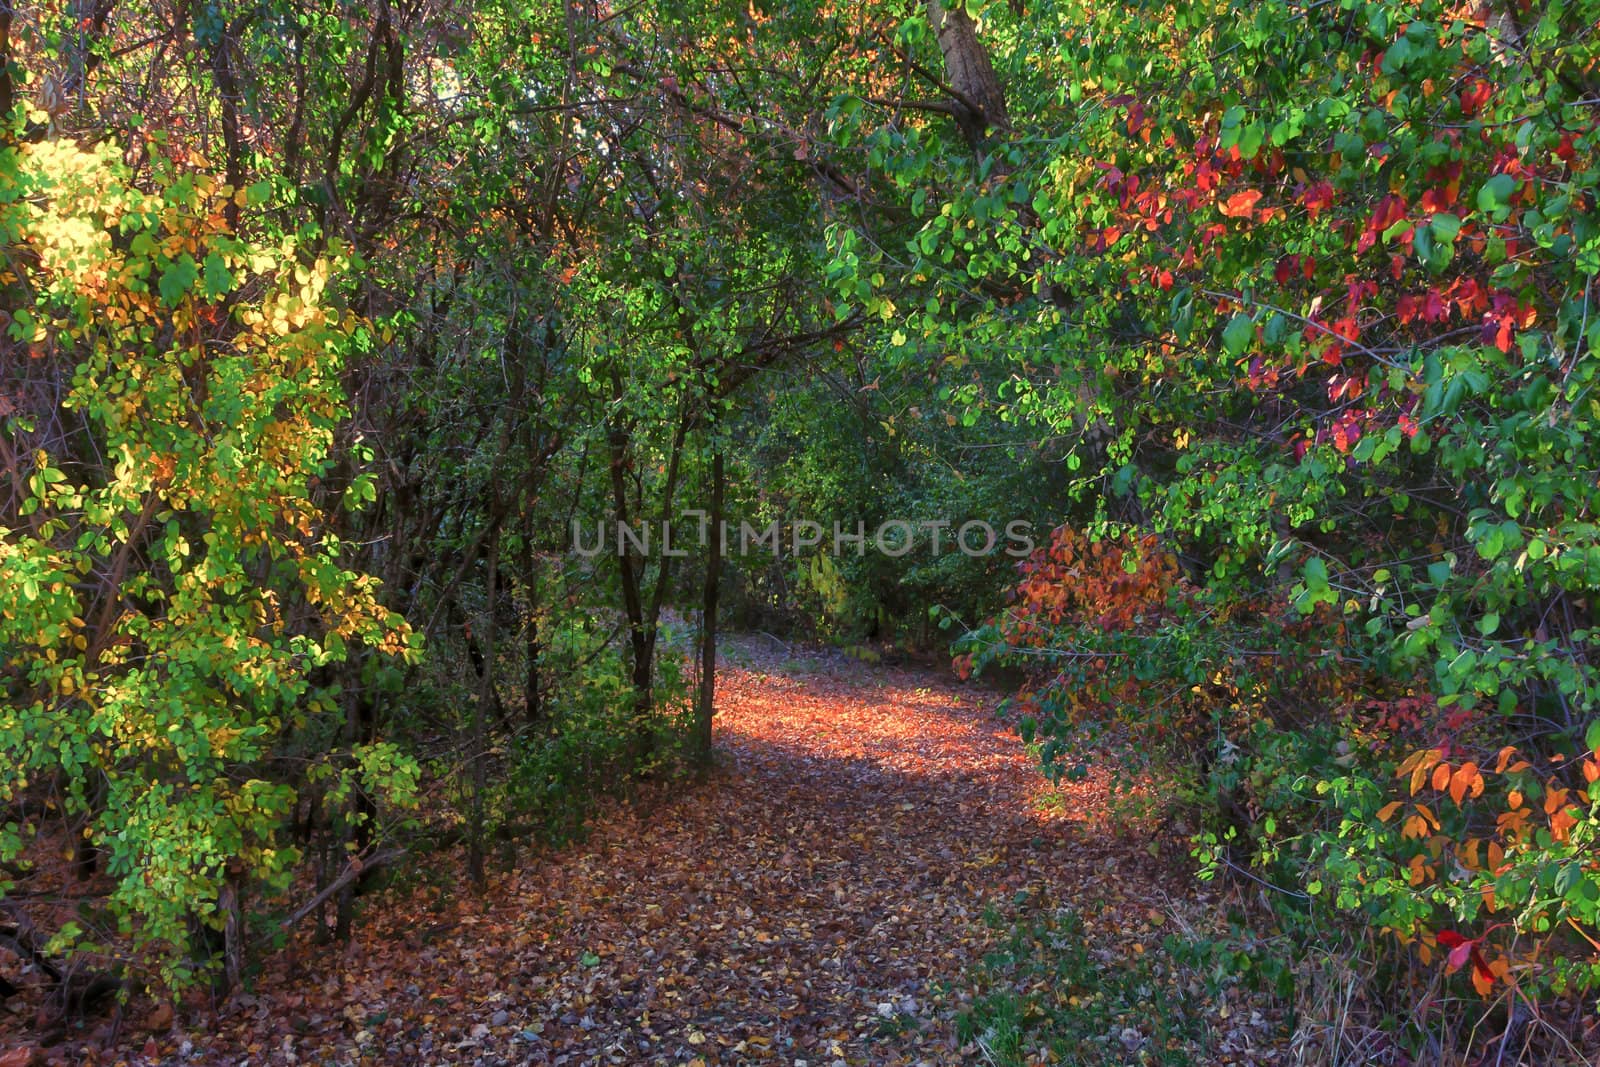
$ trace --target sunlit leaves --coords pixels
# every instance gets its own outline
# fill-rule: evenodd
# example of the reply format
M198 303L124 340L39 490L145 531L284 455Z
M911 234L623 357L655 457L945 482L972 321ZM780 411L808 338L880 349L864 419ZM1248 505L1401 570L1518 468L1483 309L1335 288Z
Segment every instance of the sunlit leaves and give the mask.
M379 606L374 581L348 569L311 493L345 409L338 374L354 321L323 298L338 259L302 255L293 245L251 247L228 231L219 205L231 192L206 175L189 173L150 194L127 183L110 150L81 151L62 141L23 148L20 174L34 196L4 208L15 254L34 256L30 341L73 355L63 372L62 410L83 420L94 441L88 453L34 454L13 529L0 529L0 560L9 578L0 591L0 664L26 680L0 709L0 737L8 769L0 793L12 797L28 778L62 771L72 812L88 818L87 838L105 853L117 912L132 921L168 981L180 977L169 964L184 953L188 912L216 899L228 869L271 890L285 888L297 855L275 839L295 793L291 786L237 773L273 753L294 710L312 696L311 668L343 657L354 642L409 656L413 641L403 622ZM403 756L385 749L379 769L399 794L415 786Z

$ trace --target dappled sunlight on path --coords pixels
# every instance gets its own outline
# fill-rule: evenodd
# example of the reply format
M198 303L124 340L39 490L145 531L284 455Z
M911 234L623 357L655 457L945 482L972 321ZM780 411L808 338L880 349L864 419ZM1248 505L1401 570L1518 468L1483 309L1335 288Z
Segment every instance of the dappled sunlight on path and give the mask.
M1078 822L1102 803L1104 785L1080 782L1048 810L1039 803L1049 789L1020 745L994 718L992 695L941 676L826 660L767 662L749 652L719 677L719 769L705 785L608 811L585 844L547 855L496 881L485 900L384 901L349 952L302 961L301 978L277 972L222 1019L215 1051L249 1055L252 1063L320 1062L617 1063L945 1064L963 1061L952 1027L967 973L993 936L982 917L990 902L1075 900L1085 885L1145 877L1143 850L1110 847ZM298 1018L294 1032L264 1038L276 1019Z

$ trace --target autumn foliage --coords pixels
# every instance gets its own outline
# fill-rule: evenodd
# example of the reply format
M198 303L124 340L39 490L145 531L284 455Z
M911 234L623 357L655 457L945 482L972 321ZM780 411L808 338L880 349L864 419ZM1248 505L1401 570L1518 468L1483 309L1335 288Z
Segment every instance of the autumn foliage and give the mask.
M302 754L305 739L336 703L318 672L362 645L388 656L411 656L417 643L405 622L378 602L376 580L350 569L315 490L345 410L339 372L358 323L327 300L326 288L339 260L243 241L224 218L228 205L259 205L264 189L231 189L203 172L175 173L155 192L133 188L111 151L48 143L0 152L0 178L26 194L0 205L6 255L0 288L16 296L7 317L0 402L15 447L0 446L6 485L0 499L0 676L6 699L0 707L1 801L31 815L0 828L0 861L36 860L61 819L72 829L82 879L102 865L110 883L103 923L67 922L51 946L112 955L111 932L133 933L138 977L178 984L186 980L193 930L238 928L243 897L287 890L301 853L283 834L301 782L327 779L406 802L415 783L416 765L382 742ZM342 503L360 506L359 483Z
M595 3L169 5L54 0L0 7L0 895L17 961L54 968L62 1006L81 960L125 990L233 981L298 926L347 938L375 858L460 844L479 888L528 841L578 838L594 795L668 777L689 735L698 771L712 774L717 619L910 650L933 616L955 626L960 673L1018 681L1009 714L1051 774L1139 784L1218 892L1233 893L1280 968L1324 1060L1420 1062L1548 1052L1558 1013L1600 995L1600 359L1600 0L1241 0ZM908 550L722 559L721 551L572 553L571 525L796 519L802 510L843 530L905 520ZM1027 560L939 551L937 530L1028 520L1043 541Z
M1374 2L1312 7L1268 2L1231 9L1225 26L1186 4L1142 8L1136 25L1097 10L1043 65L1067 85L1052 103L1072 132L1051 134L1051 163L998 169L964 187L913 243L915 270L943 279L944 249L997 292L1019 282L1026 293L965 301L922 320L929 335L974 352L974 332L1010 347L1072 354L969 397L1079 437L1081 507L1069 532L1024 565L1011 607L969 635L959 667L1006 663L1033 678L1014 706L1025 731L1039 730L1047 760L1074 759L1085 727L1164 744L1196 769L1172 794L1212 813L1196 845L1203 872L1265 883L1282 911L1377 946L1390 996L1416 997L1439 978L1482 996L1489 1009L1527 1012L1600 983L1600 865L1594 858L1600 664L1593 651L1597 540L1594 275L1600 271L1593 8ZM978 238L951 221L975 216L995 220Z

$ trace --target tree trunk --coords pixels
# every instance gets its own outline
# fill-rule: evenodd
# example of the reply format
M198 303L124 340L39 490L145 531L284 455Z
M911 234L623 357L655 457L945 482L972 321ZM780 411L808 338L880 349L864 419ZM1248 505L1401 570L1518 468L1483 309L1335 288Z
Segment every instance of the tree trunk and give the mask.
M540 721L542 714L540 663L541 650L537 616L538 596L538 561L533 545L533 524L529 520L523 533L521 560L526 599L524 701L524 720L526 726L533 727Z
M244 157L245 153L239 102L242 98L229 53L231 45L226 27L219 26L213 39L205 42L218 105L224 142L224 170L227 183L237 192L245 187ZM237 230L240 219L240 204L230 196L223 204L224 217L231 230ZM191 34L196 41L203 41L208 35L191 26Z
M348 757L352 762L355 747L373 741L376 729L376 711L361 681L362 665L366 652L359 652L342 666L345 712L344 731ZM363 785L358 782L345 806L346 816L337 846L339 852L364 851L372 841L377 813L376 804ZM348 940L352 932L354 901L358 886L349 884L338 894L334 936L341 941Z
M651 722L654 708L653 665L660 614L671 580L673 555L661 554L648 604L644 601L648 562L621 534L619 525L618 557L624 605L629 627L632 658L632 681L635 694L635 762L642 765L653 753L655 745ZM627 481L632 441L628 427L614 421L607 434L610 457L610 477L617 519L622 526L630 524L630 515L646 516L644 492L641 487L638 511L630 508ZM694 419L687 406L682 407L669 453L659 502L663 530L670 519L687 432ZM624 395L621 378L613 376L614 395L620 403Z
M700 684L696 710L694 748L695 758L702 774L710 767L712 752L717 633L717 619L722 552L723 499L724 495L724 458L720 449L713 456L709 526L710 530L703 599Z
M223 943L224 965L222 978L224 991L230 993L243 988L245 954L246 956L245 927L241 897L242 891L242 878L230 867L225 884L219 896L218 906L224 917Z
M625 612L629 628L636 722L636 744L642 750L648 746L648 732L644 726L652 704L651 685L653 649L648 636L640 584L645 561L636 558L634 546L623 543L622 529L631 523L626 480L627 449L628 443L626 432L615 426L608 435L610 447L610 475L618 527L618 559ZM634 753L640 759L648 755L646 750Z
M947 80L956 97L957 121L970 144L975 148L983 142L989 129L1010 129L1010 122L1003 92L987 53L977 34L977 27L970 15L956 2L947 4L938 0L928 0L927 9L930 23L935 32L944 61Z
M487 555L486 598L488 603L483 638L484 669L480 681L480 691L473 711L471 767L473 793L470 809L468 861L468 874L475 888L482 892L486 885L484 854L484 797L487 788L488 714L495 697L496 613L494 609L496 602L500 532L497 525L490 535L486 549Z
M14 10L12 0L0 0L0 146L9 145L13 140L10 121L15 101L12 73L12 52L10 40L10 32Z

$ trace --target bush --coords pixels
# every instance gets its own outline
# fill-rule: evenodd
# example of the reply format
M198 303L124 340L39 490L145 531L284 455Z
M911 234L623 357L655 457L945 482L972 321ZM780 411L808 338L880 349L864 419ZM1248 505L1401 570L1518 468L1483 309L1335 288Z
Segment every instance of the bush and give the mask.
M193 921L221 930L243 897L284 890L298 855L281 837L306 768L290 772L274 761L337 706L316 673L362 645L390 656L412 656L417 646L404 622L380 605L375 579L352 571L314 496L345 406L339 372L361 326L327 299L329 282L345 264L283 244L264 248L234 237L222 218L224 202L259 204L264 189L232 190L203 175L169 173L153 193L132 187L111 146L85 151L62 141L0 149L0 236L9 270L0 272L8 308L0 391L11 448L7 481L26 490L0 500L0 803L50 796L72 833L101 855L112 880L109 912L119 932L135 934L149 977L184 982ZM415 787L415 764L389 745L314 752L308 774L405 804ZM0 829L0 860L15 860L47 821L30 815ZM371 486L358 482L345 503L362 504ZM76 927L64 928L54 947L71 947Z

